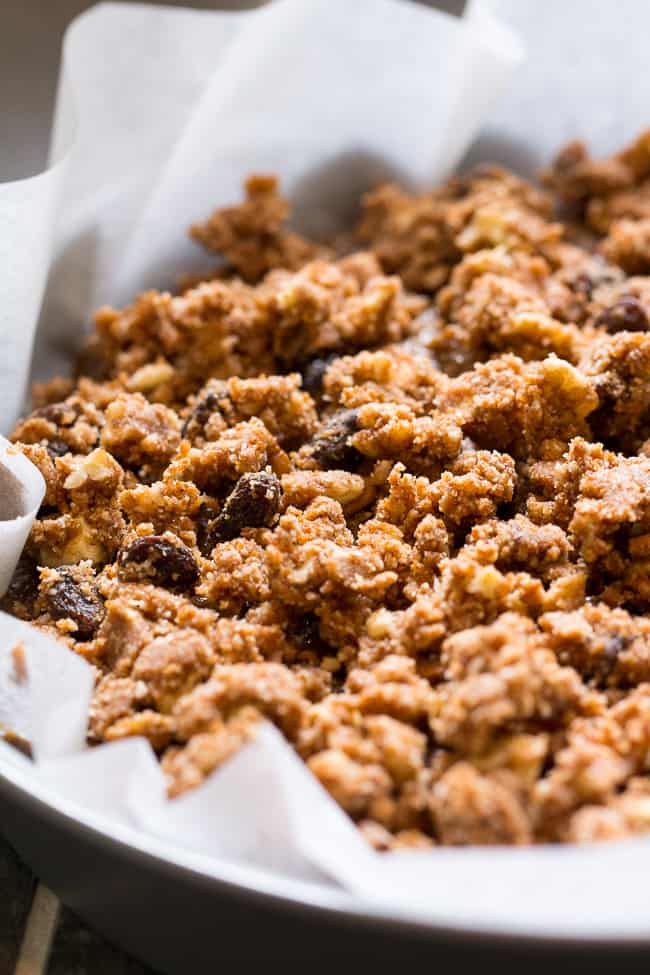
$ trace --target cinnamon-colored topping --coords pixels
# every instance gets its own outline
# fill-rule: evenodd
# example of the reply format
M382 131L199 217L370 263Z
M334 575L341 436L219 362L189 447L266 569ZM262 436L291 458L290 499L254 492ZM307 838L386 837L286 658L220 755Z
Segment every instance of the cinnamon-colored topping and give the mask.
M287 229L288 206L271 177L251 177L243 203L215 213L191 234L224 262L217 274L173 294L148 292L122 310L102 308L77 381L56 380L38 389L37 409L17 426L13 439L45 476L47 494L3 606L63 639L98 669L88 737L94 743L143 734L159 755L173 797L195 787L254 736L260 720L271 720L376 849L428 848L434 844L588 842L650 832L650 158L650 133L607 161L593 161L579 142L565 148L545 175L545 192L496 167L486 166L437 190L413 196L391 185L368 193L358 234L367 250L341 257Z

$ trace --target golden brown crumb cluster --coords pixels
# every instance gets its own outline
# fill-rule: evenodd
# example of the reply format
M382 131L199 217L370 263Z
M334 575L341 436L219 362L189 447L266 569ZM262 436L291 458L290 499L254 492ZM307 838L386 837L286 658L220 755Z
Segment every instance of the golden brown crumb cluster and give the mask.
M358 236L368 250L343 256L299 237L286 227L287 207L271 177L252 177L243 204L215 213L191 233L223 262L212 278L186 283L178 294L147 292L126 309L101 308L77 381L56 380L36 391L36 410L15 429L14 440L43 473L48 491L4 606L58 636L96 667L97 685L89 723L92 743L144 734L159 754L173 797L197 785L253 735L261 716L273 722L372 844L379 849L447 844L588 841L650 831L650 276L650 132L614 158L594 162L580 143L565 148L545 175L546 191L492 166L415 197L388 185L367 195Z

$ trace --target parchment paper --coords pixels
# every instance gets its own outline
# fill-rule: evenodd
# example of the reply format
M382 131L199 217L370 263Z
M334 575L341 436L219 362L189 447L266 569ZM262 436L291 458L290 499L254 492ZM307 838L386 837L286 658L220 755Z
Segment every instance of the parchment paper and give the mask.
M217 205L238 199L241 176L251 170L276 169L296 206L298 224L311 232L331 233L345 222L360 191L387 175L412 185L434 182L458 164L523 54L517 38L491 17L487 2L471 4L464 23L397 0L283 0L258 13L220 14L104 4L76 21L67 35L50 169L37 178L0 186L0 288L0 338L9 354L0 360L0 426L8 429L20 408L40 299L49 275L36 359L37 372L66 366L90 310L101 301L127 301L140 287L170 284L172 273L190 269L200 257L182 237L182 228ZM32 739L35 764L0 742L0 769L16 764L60 796L116 825L125 824L163 839L171 861L185 851L249 862L285 875L341 885L369 901L435 921L569 932L640 931L646 909L629 871L650 866L650 846L642 841L591 850L446 850L381 857L374 854L272 726L263 724L256 739L198 789L171 803L149 744L136 738L86 750L84 732L93 672L86 663L32 627L0 614L0 723ZM599 127L585 122L589 90L600 93L602 111L599 150L633 134L643 99L630 99L631 112L615 117L610 107L633 70L639 84L642 30L625 29L639 58L627 56L615 77L600 62L586 65L579 35L603 58L625 12L642 17L642 3L620 0L615 11L603 1L548 2L500 4L520 29L534 54L520 72L529 87L513 82L475 155L520 156L525 168L548 156L561 138ZM15 472L25 489L20 518L0 520L0 583L5 584L42 497L42 485L0 450L0 467ZM28 681L17 679L13 646L23 644ZM615 901L601 895L607 885L617 890ZM603 83L582 83L589 71Z
M29 534L35 517L45 492L45 483L38 469L4 438L0 435L0 594L4 594L10 582L16 563Z
M0 226L16 224L16 234L8 234L0 265L0 339L12 354L0 360L0 430L9 428L20 410L41 294L49 274L35 361L37 375L65 368L93 309L103 302L125 303L144 287L172 285L180 270L209 266L209 262L185 236L186 227L216 206L239 199L243 176L251 171L277 171L295 206L298 225L325 233L341 229L362 191L390 174L411 185L439 179L454 166L522 55L514 35L497 27L487 33L476 28L473 3L464 22L405 0L277 0L263 8L238 13L195 11L134 5L101 4L76 20L66 34L52 145L53 169L35 179L0 185ZM473 79L472 92L458 84L460 78Z

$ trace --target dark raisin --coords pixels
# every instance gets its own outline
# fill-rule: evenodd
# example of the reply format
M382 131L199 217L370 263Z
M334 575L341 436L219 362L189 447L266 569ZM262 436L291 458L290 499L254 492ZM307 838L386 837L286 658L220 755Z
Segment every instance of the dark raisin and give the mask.
M58 509L52 505L43 503L39 508L37 514L37 520L44 520L50 518L56 517L59 513Z
M307 663L311 665L317 663L320 658L335 655L336 651L322 638L320 631L320 618L314 613L309 612L302 614L297 614L288 620L286 627L286 635L298 651L297 662Z
M96 589L89 583L78 581L68 570L60 570L58 579L44 590L43 597L45 608L54 619L71 619L77 624L76 639L87 640L93 637L104 616L103 602Z
M66 408L64 403L54 403L40 407L33 411L32 416L44 419L56 425L63 425Z
M310 446L310 452L316 462L325 470L337 469L354 470L363 459L363 455L354 447L350 443L350 438L358 429L358 414L356 410L351 409L338 412L328 420L321 430L312 440Z
M586 269L578 273L573 280L568 282L573 291L587 300L591 300L596 288L608 284L612 285L619 283L622 279L622 271L609 265L602 259L594 256Z
M575 277L573 281L569 281L569 286L573 291L575 293L588 300L591 299L594 287L594 283L589 274L582 272Z
M181 429L181 437L185 439L192 439L203 434L205 426L213 413L217 411L224 413L224 406L229 400L227 385L224 381L214 381L203 397L196 402L190 413L186 418Z
M291 639L303 649L312 650L319 650L323 645L320 635L320 622L318 617L312 613L307 613L292 621L287 627L287 632Z
M32 416L42 418L56 426L63 427L72 427L79 417L79 409L64 402L59 402L46 405L37 409L33 412Z
M220 513L210 525L208 536L210 550L219 542L230 540L240 535L243 529L269 525L278 510L281 494L281 487L278 478L272 473L264 471L246 474L240 477L231 493L227 497Z
M619 655L629 646L629 639L619 634L611 634L606 637L603 646L602 654L592 659L591 666L582 674L592 678L596 686L605 687L609 682L612 674L616 667Z
M32 416L44 419L49 423L63 430L73 426L78 419L79 411L64 402L60 402L47 405L37 409L33 412ZM70 447L60 436L52 436L46 440L45 447L52 458L63 456L71 451Z
M47 451L52 458L61 457L70 452L71 449L69 445L65 443L62 439L55 437L48 439L45 445Z
M616 634L608 637L605 642L603 650L603 659L609 663L614 664L620 653L624 651L628 645L629 641L621 635Z
M612 334L622 331L638 332L647 330L649 326L648 315L638 299L630 295L625 295L617 300L612 306L603 310L596 318L594 324L599 327L603 327Z
M306 363L301 370L302 374L302 388L312 395L317 397L321 393L325 374L330 365L339 357L339 353L332 353L321 357L317 357Z
M39 575L36 562L24 552L20 558L7 591L4 598L4 602L15 615L31 617L33 613L34 604L38 593Z
M203 556L209 556L214 545L211 541L210 527L216 515L211 505L203 504L200 509L196 521L196 527L197 545L200 551Z
M166 588L184 590L192 590L199 577L199 569L191 550L179 540L174 540L158 535L140 536L122 548L118 554L118 574L121 579L128 581L148 582Z

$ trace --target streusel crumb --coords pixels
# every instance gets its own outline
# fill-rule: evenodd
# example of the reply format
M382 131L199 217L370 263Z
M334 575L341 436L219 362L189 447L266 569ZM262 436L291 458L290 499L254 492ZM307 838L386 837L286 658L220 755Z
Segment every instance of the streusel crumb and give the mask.
M493 165L418 196L387 185L366 194L358 235L365 249L345 256L293 233L275 177L251 176L243 203L211 214L191 235L222 261L211 277L185 281L179 294L146 292L125 309L100 308L75 380L58 379L37 388L34 412L19 423L12 438L45 476L47 493L3 606L66 642L97 669L89 727L91 744L144 734L160 757L171 797L195 787L253 737L261 719L272 721L374 847L380 850L480 843L588 842L650 832L650 197L650 130L609 160L593 160L580 142L567 146L544 175L542 190Z

